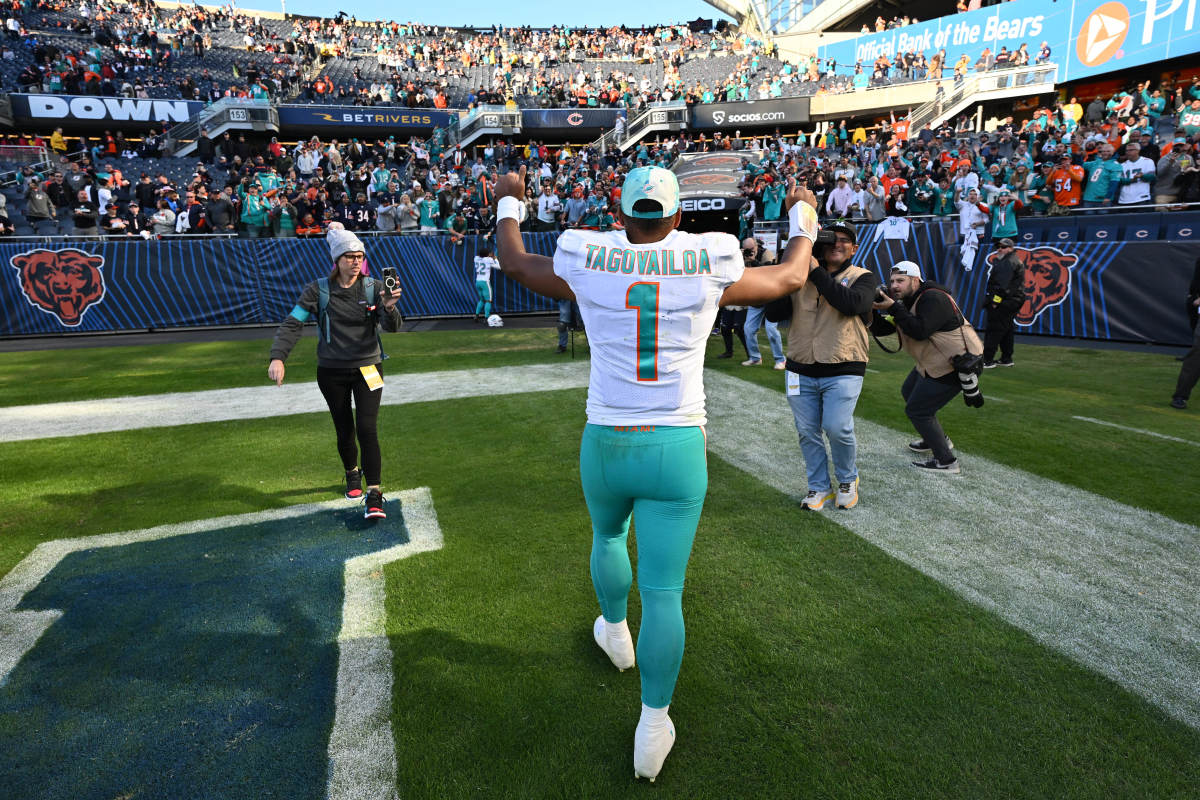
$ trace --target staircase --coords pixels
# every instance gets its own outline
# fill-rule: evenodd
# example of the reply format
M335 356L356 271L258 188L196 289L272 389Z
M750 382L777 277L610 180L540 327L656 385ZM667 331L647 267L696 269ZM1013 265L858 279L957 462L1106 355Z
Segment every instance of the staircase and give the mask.
M969 73L961 84L941 98L936 98L914 109L910 116L910 136L915 136L927 123L935 127L965 110L972 105L986 101L1041 94L1052 91L1056 81L1058 68L1055 64L1039 65L977 73Z
M189 156L196 150L196 142L201 130L207 128L209 137L215 139L228 130L244 130L278 132L279 124L277 108L268 100L256 100L225 98L204 108L189 121L172 127L168 132L168 151L177 156Z
M446 140L450 147L466 147L477 139L483 136L498 136L511 137L520 135L522 128L522 116L520 110L509 110L505 106L493 105L482 105L469 114L451 118Z
M652 104L632 118L627 127L619 135L617 129L610 130L592 143L591 148L594 152L603 153L613 149L622 152L634 146L646 136L652 133L664 131L679 131L687 126L688 110L685 102L680 100Z

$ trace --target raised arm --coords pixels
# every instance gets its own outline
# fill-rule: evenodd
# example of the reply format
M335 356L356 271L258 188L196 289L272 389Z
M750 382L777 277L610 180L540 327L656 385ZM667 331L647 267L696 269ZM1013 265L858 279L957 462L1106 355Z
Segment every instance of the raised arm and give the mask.
M554 273L552 258L526 252L520 232L516 208L523 203L526 184L526 169L523 165L517 173L509 172L499 177L495 189L497 200L497 218L496 231L499 263L504 274L538 294L557 299L574 300L575 296L567 283Z
M785 202L791 218L791 231L788 246L779 264L746 270L738 281L726 288L720 300L720 305L760 306L798 290L806 283L811 268L813 243L818 229L815 196L809 189L796 186L795 178L789 178ZM806 208L796 208L801 202Z

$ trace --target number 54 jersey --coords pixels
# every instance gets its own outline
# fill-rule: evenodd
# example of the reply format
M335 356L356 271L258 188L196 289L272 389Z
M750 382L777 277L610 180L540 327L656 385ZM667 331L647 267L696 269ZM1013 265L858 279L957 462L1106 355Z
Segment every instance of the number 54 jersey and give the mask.
M588 422L599 425L697 426L706 424L703 367L705 350L724 290L742 277L744 267L737 238L725 233L692 234L676 230L657 243L631 244L623 231L602 232L571 230L560 236L554 258L554 271L574 290L592 351L587 407Z

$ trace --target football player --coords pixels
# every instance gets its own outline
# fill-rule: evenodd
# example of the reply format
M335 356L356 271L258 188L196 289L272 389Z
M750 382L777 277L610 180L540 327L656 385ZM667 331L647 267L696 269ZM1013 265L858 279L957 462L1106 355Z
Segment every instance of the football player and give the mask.
M525 167L502 176L497 184L499 249L505 274L548 298L578 301L592 353L585 428L580 449L581 482L592 523L591 574L601 613L594 623L593 638L621 671L640 661L642 712L634 737L634 777L656 778L674 742L675 728L667 715L685 647L681 598L686 570L707 487L703 364L706 342L721 305L756 306L800 289L807 280L817 225L814 194L789 182L786 200L791 220L791 242L780 264L745 271L739 241L727 233L692 234L678 230L681 218L678 181L670 170L650 165L627 173L619 202L625 230L605 231L570 230L560 235L553 258L526 252L518 229L526 185ZM633 576L626 541L632 517L636 522L642 616L636 652L625 616Z

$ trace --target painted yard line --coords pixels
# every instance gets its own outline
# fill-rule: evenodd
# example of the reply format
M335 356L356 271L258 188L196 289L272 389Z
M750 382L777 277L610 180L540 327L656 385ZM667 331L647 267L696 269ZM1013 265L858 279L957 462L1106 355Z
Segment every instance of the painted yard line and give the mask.
M1200 447L1200 442L1193 441L1138 428L1130 427L1098 419L1082 416L1072 416L1072 419L1143 435L1196 447Z
M871 368L867 368L864 370L868 373L876 374L880 374L880 370L875 369Z
M443 539L428 487L402 491L388 504L393 506L392 519L403 519L409 542L346 560L342 625L338 637L339 652L334 717L328 748L327 796L332 800L363 798L390 800L396 796L397 765L391 722L393 656L387 636L383 567L391 562L443 547ZM21 599L34 588L69 554L79 551L137 543L190 534L306 516L331 510L346 511L347 501L336 500L106 535L43 542L0 581L0 686L46 630L62 615L60 611L16 611Z
M1200 729L1200 598L1194 577L1200 573L1200 529L969 454L961 454L964 472L959 476L923 474L907 466L913 457L904 447L912 432L901 433L860 419L856 421L862 501L853 511L825 511L833 521L1062 652L1146 698L1189 725ZM798 501L808 489L791 413L781 393L712 371L707 373L709 450ZM803 535L807 513L796 509L796 534Z
M321 412L328 412L316 383L286 383L281 388L272 385L181 393L174 393L0 408L0 443L145 428ZM588 379L588 361L568 363L387 375L382 404L391 405L487 395L496 395L586 387Z

